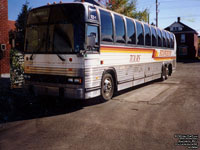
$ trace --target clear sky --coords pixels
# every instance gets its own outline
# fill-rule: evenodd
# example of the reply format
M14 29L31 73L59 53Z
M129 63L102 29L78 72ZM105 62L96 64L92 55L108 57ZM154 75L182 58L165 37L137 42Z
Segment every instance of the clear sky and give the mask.
M170 25L177 20L177 17L181 17L181 22L189 26L194 29L198 32L200 33L200 0L158 0L159 4L159 19L158 23L160 28L164 28ZM137 0L137 8L138 10L142 10L146 8L148 8L150 13L150 23L154 22L155 23L156 14L155 7L155 1L157 0ZM22 5L24 4L26 0L8 0L9 14L9 19L12 20L16 20L16 19L18 15L21 10ZM33 8L36 7L40 6L45 5L49 2L51 3L55 2L59 2L60 0L29 0L27 1L31 4L28 5ZM70 2L73 0L62 0L64 2Z

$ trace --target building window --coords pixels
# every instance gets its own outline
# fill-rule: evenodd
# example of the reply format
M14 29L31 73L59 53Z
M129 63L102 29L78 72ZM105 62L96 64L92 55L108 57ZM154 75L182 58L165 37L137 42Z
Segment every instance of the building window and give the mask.
M126 19L127 25L127 37L128 35L127 43L130 44L135 44L136 43L136 39L135 35L136 37L135 30L135 25L133 21L129 19Z
M186 56L188 53L187 47L179 47L179 55L182 56Z
M181 43L185 43L185 34L181 34Z
M101 22L101 29L102 39L100 40L107 42L113 42L113 27L112 18L110 13L102 10L100 10Z
M115 19L115 24L116 38L116 42L119 43L125 43L125 27L124 23L123 18L117 15L114 15Z

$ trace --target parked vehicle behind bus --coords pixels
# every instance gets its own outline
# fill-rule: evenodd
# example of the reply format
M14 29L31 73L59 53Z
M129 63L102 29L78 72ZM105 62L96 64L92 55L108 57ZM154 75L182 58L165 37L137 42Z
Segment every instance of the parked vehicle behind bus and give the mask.
M172 74L176 67L176 45L175 36L169 32L125 16L94 5L87 3L74 2L74 3L53 4L33 9L29 12L27 24L25 43L25 87L34 91L35 94L43 94L60 96L79 99L88 99L102 95L103 99L108 100L112 98L115 92L157 79L165 80Z

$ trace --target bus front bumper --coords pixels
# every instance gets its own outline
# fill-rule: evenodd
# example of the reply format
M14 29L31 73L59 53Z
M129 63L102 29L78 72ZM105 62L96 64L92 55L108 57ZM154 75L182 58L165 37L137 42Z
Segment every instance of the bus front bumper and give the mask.
M85 95L84 90L83 88L67 88L53 87L37 85L25 85L25 89L26 89L30 92L36 96L41 95L55 96L59 96L67 98L80 99L85 99Z
M40 95L58 96L65 97L65 98L80 99L88 99L96 97L100 95L100 89L98 89L91 91L85 92L87 91L83 88L67 88L53 87L41 85L25 85L25 89L32 93L33 94L37 96Z

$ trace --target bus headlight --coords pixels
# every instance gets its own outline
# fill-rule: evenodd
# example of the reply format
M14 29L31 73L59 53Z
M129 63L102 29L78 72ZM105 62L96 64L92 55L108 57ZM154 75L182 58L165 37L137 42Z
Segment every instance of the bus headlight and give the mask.
M68 80L66 80L70 83L73 83L73 78L68 78Z
M28 80L32 77L30 75L24 75L24 79Z

